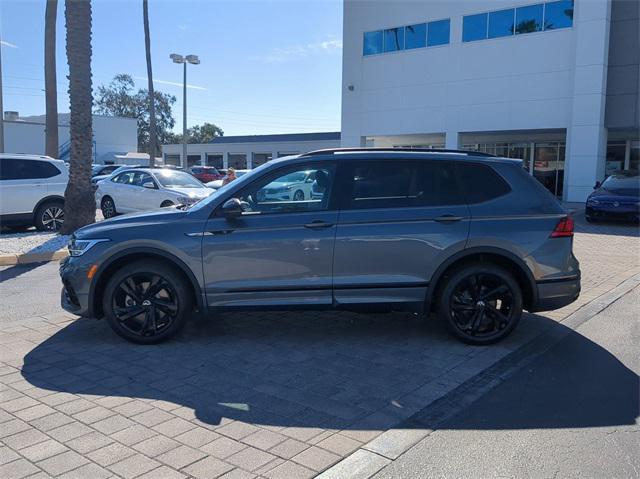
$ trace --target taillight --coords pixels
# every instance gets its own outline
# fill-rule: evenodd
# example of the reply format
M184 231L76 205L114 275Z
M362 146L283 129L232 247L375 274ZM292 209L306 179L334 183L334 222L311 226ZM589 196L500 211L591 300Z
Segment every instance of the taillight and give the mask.
M567 237L572 237L574 232L574 221L572 217L568 216L561 219L560 220L551 234L550 238Z

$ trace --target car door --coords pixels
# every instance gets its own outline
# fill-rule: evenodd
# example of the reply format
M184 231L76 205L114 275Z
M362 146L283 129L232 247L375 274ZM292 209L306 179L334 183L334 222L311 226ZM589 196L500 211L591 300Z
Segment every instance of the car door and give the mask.
M1 158L0 163L0 215L31 215L39 201L47 196L47 178L53 176L51 169L59 174L56 168L47 162L29 159L11 158Z
M132 190L132 205L138 210L146 210L159 208L162 201L160 197L157 183L149 173L143 172L137 172L134 176L133 184L136 190ZM153 188L143 186L150 183L154 185Z
M391 165L389 161L359 160L344 163L339 172L340 182L338 187L342 193L340 201L340 215L336 236L334 260L334 298L337 304L386 303L393 305L410 304L412 308L423 303L431 275L446 257L464 248L469 232L469 209L460 193L453 165L443 160L394 160Z
M228 307L286 305L332 305L332 270L334 242L338 213L332 196L336 164L315 162L280 168L274 172L268 172L255 180L234 196L242 201L244 212L236 218L222 217L221 208L213 212L207 223L203 238L202 248L205 285L209 307ZM297 200L282 197L268 198L263 191L274 184L280 184L287 174L313 169L325 178L324 194L314 199Z
M137 211L135 207L135 194L136 188L133 184L136 171L134 170L129 170L121 173L112 179L108 179L104 181L104 187L102 182L99 187L103 189L102 196L108 195L111 196L114 201L117 211L123 213Z

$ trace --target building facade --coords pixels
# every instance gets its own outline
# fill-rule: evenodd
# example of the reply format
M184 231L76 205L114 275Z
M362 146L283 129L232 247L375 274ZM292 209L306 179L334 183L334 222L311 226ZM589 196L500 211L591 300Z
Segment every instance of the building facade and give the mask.
M116 156L137 151L137 120L133 118L126 118L107 116L93 115L93 143L94 163L117 162ZM14 112L6 112L4 121L5 151L13 153L45 154L45 115L37 116L20 117ZM59 159L68 160L70 132L69 125L69 113L59 114L58 130L59 138Z
M221 168L233 167L237 169L250 169L260 165L274 158L321 149L340 147L340 132L321 132L317 133L306 133L236 136L225 136L216 138L208 144L188 144L187 163L188 167L196 165L206 165ZM182 144L171 144L162 146L164 163L178 165L182 164Z
M419 2L402 0L378 1L346 0L344 4L342 123L342 146L417 146L474 149L523 160L523 166L557 196L568 201L584 201L596 182L615 169L638 169L640 160L640 107L638 89L640 74L639 2L635 0L567 0L555 1L507 0L427 0Z

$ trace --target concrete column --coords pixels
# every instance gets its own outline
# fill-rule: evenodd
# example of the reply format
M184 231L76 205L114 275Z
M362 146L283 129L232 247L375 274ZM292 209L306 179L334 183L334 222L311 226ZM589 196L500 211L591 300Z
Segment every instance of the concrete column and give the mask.
M611 0L575 2L574 17L575 65L574 70L572 107L569 125L567 129L565 166L565 183L564 200L583 202L592 190L595 181L604 179L607 136L607 131L604 125L610 24Z
M228 169L229 161L228 157L229 153L228 152L224 152L222 153L223 159L223 167L224 169Z
M278 153L277 151L273 151L272 154L272 160L275 159L279 158L278 157Z
M445 133L445 148L448 149L460 149L459 144L459 133L458 131L450 130Z
M253 152L247 152L246 155L246 168L248 169L252 169L253 167Z
M206 164L206 153L202 152L200 155L200 164L201 166L205 166Z

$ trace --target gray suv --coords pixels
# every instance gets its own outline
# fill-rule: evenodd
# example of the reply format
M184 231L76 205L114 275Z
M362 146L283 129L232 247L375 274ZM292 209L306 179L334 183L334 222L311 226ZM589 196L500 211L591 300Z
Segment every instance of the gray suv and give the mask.
M524 309L532 312L556 309L575 301L580 291L580 265L572 253L573 221L557 200L522 168L520 161L477 153L445 150L326 149L273 160L230 183L195 205L171 207L113 218L79 229L69 242L69 257L60 264L63 308L80 316L105 318L117 334L133 342L155 343L175 335L193 314L208 314L226 310L271 309L340 309L362 311L411 311L438 314L456 337L471 344L488 344L506 337L516 326ZM285 181L296 173L304 173L308 186Z

